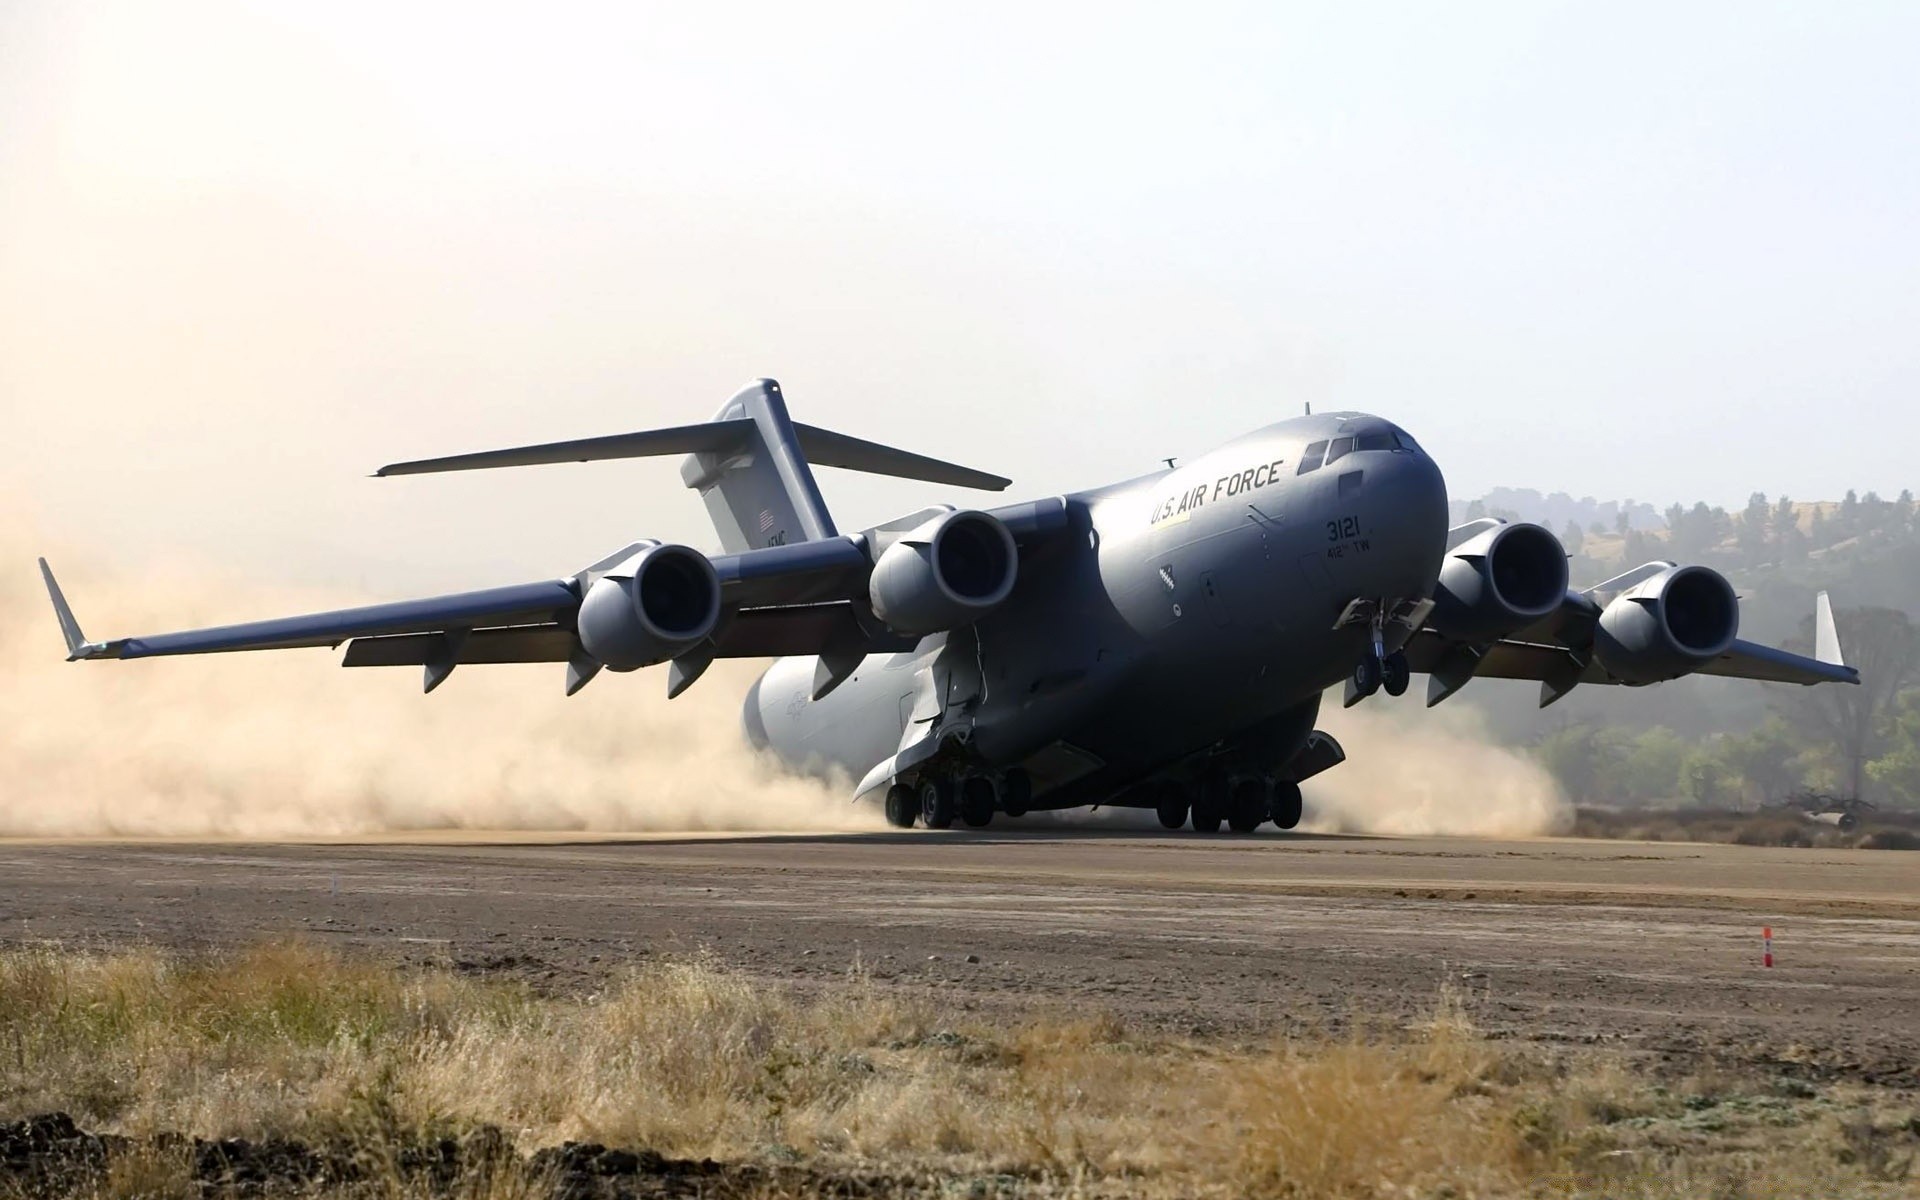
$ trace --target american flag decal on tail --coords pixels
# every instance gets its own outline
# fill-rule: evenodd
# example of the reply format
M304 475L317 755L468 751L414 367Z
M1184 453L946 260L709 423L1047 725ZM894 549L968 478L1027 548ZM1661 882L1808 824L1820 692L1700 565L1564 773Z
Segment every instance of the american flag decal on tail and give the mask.
M762 509L759 514L758 523L760 532L764 533L768 532L773 528L776 518L769 510Z

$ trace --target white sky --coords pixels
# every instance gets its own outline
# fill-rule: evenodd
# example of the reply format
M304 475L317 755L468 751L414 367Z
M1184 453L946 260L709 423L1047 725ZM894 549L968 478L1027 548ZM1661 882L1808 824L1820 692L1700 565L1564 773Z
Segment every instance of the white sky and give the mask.
M1504 484L1616 498L1741 503L1752 488L1810 498L1910 486L1920 392L1920 7L1904 4L1035 6L34 4L0 0L0 499L26 505L49 539L127 554L188 555L385 592L561 574L641 534L708 542L704 514L666 459L380 482L362 476L388 460L699 420L753 375L780 377L800 418L1013 475L1015 499L1126 477L1313 404L1372 410L1404 423L1438 456L1457 496ZM844 528L964 493L822 472Z

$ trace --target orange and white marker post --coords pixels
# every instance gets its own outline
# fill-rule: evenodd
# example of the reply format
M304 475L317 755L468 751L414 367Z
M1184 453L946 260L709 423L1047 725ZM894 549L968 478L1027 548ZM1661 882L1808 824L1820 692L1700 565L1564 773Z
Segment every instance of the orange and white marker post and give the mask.
M1771 927L1763 927L1763 967L1768 968L1774 967L1774 961L1772 949L1772 934Z

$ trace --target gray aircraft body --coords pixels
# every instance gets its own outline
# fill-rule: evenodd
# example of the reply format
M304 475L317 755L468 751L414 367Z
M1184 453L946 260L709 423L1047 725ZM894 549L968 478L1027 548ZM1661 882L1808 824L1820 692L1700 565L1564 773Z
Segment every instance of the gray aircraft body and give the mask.
M1097 804L1153 808L1167 827L1290 828L1301 819L1301 782L1345 760L1337 741L1314 727L1324 691L1341 684L1348 706L1426 674L1429 706L1479 677L1538 680L1543 706L1583 683L1640 686L1698 673L1802 684L1859 681L1842 660L1826 595L1819 597L1813 658L1739 640L1737 597L1712 569L1656 561L1583 590L1570 590L1565 550L1542 526L1485 520L1449 530L1441 469L1405 431L1380 418L1351 412L1301 416L1254 431L1180 466L1094 490L984 510L935 507L847 536L835 529L811 469L817 464L999 491L1009 480L792 421L777 382L757 380L705 424L394 464L381 476L665 454L684 455L683 481L700 492L718 531L720 554L641 540L568 577L434 598L170 634L88 642L42 560L71 660L347 644L344 666L421 666L429 693L461 663L565 662L568 695L600 673L667 664L669 696L679 696L718 657L775 657L745 697L745 735L795 770L851 778L855 797L881 799L893 825L987 825L996 815Z

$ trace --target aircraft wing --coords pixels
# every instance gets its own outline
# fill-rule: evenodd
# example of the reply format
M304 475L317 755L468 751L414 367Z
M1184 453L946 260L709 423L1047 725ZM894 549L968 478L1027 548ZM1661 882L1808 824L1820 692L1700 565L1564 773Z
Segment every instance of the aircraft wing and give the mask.
M1412 670L1430 675L1428 705L1436 704L1476 677L1541 681L1541 707L1551 704L1579 684L1622 684L1593 655L1593 629L1599 610L1590 593L1568 592L1560 612L1518 636L1475 646L1452 641L1430 628L1418 628L1404 647ZM1829 598L1821 592L1816 607L1816 657L1810 657L1744 640L1735 640L1726 651L1695 669L1692 673L1759 681L1811 685L1823 683L1859 683L1858 671L1842 661Z
M342 666L424 665L429 692L458 664L555 661L572 663L568 686L575 691L598 667L584 657L573 625L583 597L596 578L651 543L634 543L573 576L432 597L191 630L90 641L84 635L46 560L39 563L72 661L348 645ZM721 592L722 618L709 639L695 651L699 659L821 653L844 663L871 653L910 650L919 640L891 632L873 618L865 597L871 565L869 533L754 549L710 558ZM1010 506L1000 511L1022 550L1031 550L1066 527L1064 506L1057 499Z
M567 580L556 580L452 594L444 596L185 631L93 641L86 641L44 557L39 563L68 645L69 659L125 659L172 655L337 645L352 638L404 633L551 624L577 607L578 598Z

